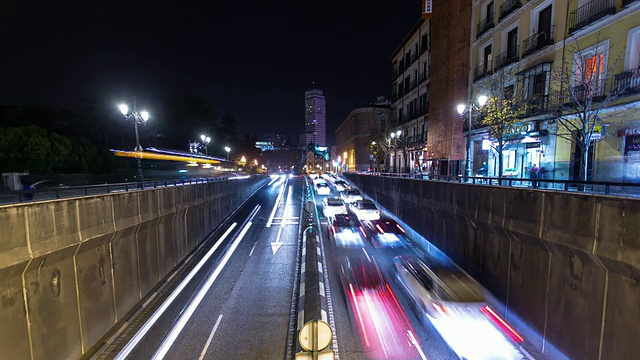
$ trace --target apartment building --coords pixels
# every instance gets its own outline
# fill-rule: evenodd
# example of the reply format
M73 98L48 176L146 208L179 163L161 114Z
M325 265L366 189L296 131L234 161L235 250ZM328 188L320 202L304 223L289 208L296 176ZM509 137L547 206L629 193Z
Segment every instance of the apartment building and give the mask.
M429 95L430 45L431 40L430 31L430 21L421 19L415 25L391 56L392 66L392 100L391 121L387 132L396 134L399 130L401 136L387 139L393 149L390 153L390 163L392 168L400 172L411 172L424 166L427 158L426 146L428 125Z
M471 39L471 97L467 100L470 106L479 95L513 98L522 114L518 122L506 130L508 143L502 150L504 176L527 177L527 170L533 163L545 169L546 177L557 179L576 179L580 169L581 149L574 143L566 139L558 125L558 119L566 116L566 104L570 94L576 94L582 85L575 74L586 71L597 71L596 78L605 85L599 90L603 98L614 93L615 99L599 114L602 119L601 133L590 157L590 178L597 180L621 180L638 179L640 168L635 164L640 152L633 144L640 143L640 125L633 111L624 111L637 106L640 81L638 70L640 31L639 1L619 0L503 0L473 1ZM498 153L495 149L495 141L486 129L478 125L478 118L474 117L471 129L471 157L473 174L484 173L490 176L498 174ZM594 106L598 106L599 96L594 96Z

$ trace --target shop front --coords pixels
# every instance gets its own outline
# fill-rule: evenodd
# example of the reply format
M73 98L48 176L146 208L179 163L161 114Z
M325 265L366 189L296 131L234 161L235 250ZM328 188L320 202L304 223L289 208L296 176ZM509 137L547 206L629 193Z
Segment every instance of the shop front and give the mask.
M618 131L618 137L622 143L623 154L622 171L622 181L629 182L640 182L640 127L636 127Z
M531 121L511 125L506 131L505 140L505 144L502 151L503 167L502 175L505 177L518 178L529 178L531 175L531 169L539 169L534 175L539 178L544 178L548 172L552 170L553 165L547 161L546 150L548 139L548 131L545 129L540 129L540 122ZM486 168L487 176L494 177L499 176L499 155L497 150L498 144L495 138L481 141L481 149L489 152ZM476 172L485 171L481 167Z

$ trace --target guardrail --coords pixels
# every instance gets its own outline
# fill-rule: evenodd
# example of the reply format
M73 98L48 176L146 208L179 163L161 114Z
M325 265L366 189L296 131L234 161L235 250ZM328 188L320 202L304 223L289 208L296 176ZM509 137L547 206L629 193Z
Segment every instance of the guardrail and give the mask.
M483 177L479 176L475 177L436 175L432 175L421 173L368 173L371 175L393 177L407 178L420 180L454 182L484 185L503 186L521 188L532 188L546 190L572 192L577 192L632 197L640 197L640 183L588 181L564 180L536 178L488 177Z
M125 192L167 187L217 182L243 178L245 176L240 176L234 177L226 176L224 177L199 178L162 180L138 182L116 183L95 185L75 186L37 189L32 189L0 193L0 205L7 205L17 203L58 199L74 197L99 195L117 192Z

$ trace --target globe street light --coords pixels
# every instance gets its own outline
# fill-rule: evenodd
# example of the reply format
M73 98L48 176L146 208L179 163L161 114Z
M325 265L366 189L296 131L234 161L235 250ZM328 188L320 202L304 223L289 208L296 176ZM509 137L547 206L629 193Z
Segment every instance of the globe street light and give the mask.
M394 161L393 172L396 173L397 171L397 141L400 137L402 133L402 131L400 130L395 131L397 132L392 132L390 135L391 139L395 140L394 141Z
M133 109L130 113L129 108L126 104L119 105L119 109L122 114L126 120L132 120L134 124L135 131L136 143L135 152L142 152L143 150L140 144L139 135L138 124L146 124L149 118L149 113L145 111L138 112L137 109L135 96L133 99ZM143 175L141 163L141 157L137 155L136 159L137 159L138 179L141 183L144 180Z
M229 161L229 154L231 150L230 147L228 147L228 146L224 148L227 153L227 161Z
M205 149L205 155L208 155L208 144L210 143L211 139L211 138L203 134L200 137L202 142Z
M487 102L489 98L485 95L480 95L477 100L477 105L470 101L468 109L468 120L467 143L467 151L465 168L466 176L467 178L472 176L471 161L471 133L473 113L474 106L479 112ZM459 104L457 107L457 112L462 116L465 112L467 110L467 106L463 104Z

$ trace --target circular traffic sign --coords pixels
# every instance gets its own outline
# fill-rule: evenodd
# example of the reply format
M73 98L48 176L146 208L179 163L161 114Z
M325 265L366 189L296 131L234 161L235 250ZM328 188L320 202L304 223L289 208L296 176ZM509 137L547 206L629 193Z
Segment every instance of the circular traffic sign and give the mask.
M320 320L314 320L306 323L299 332L299 341L302 348L306 351L319 351L325 349L331 343L333 334L330 325L324 321Z

